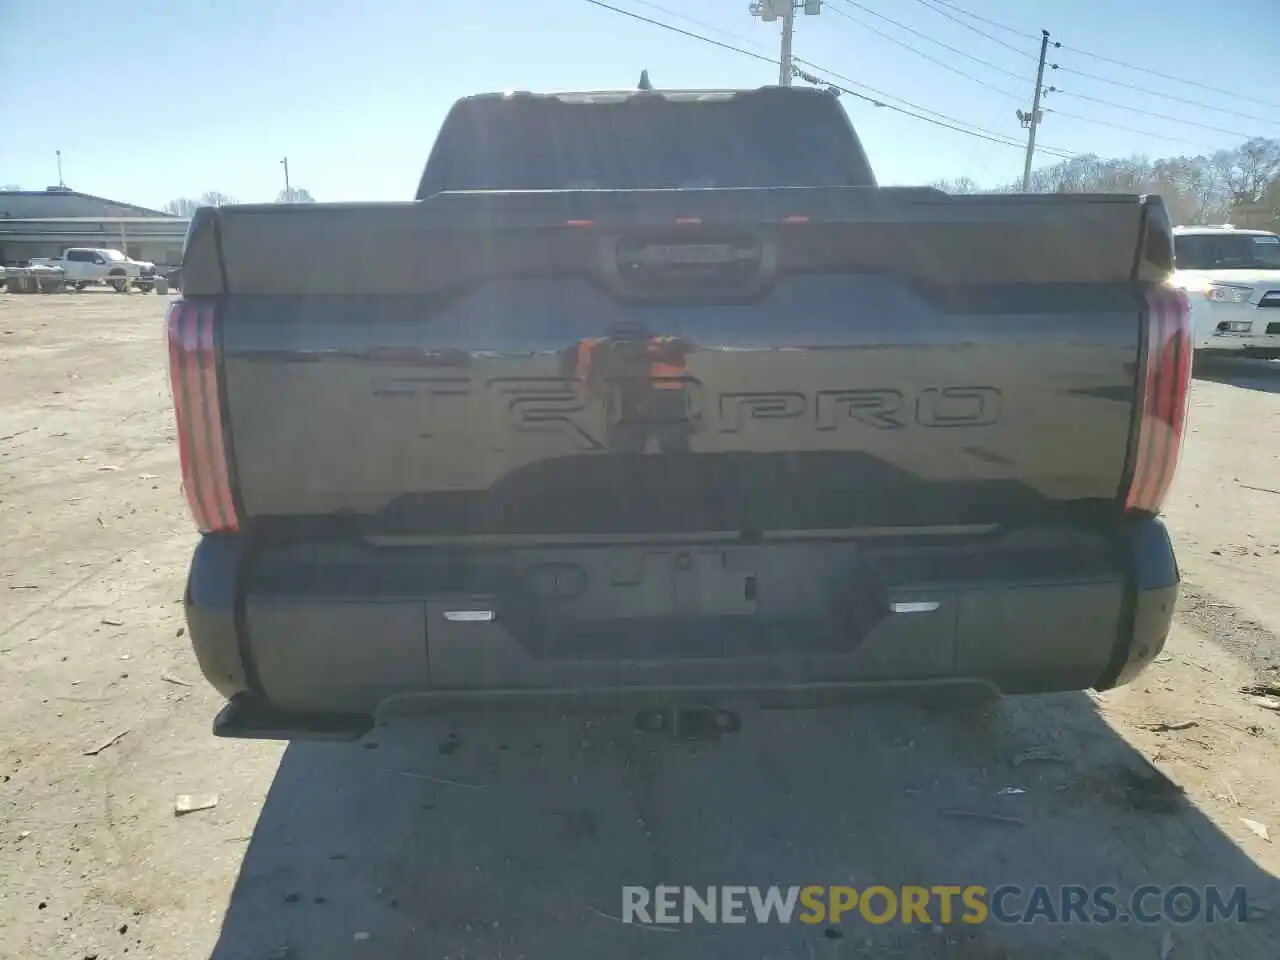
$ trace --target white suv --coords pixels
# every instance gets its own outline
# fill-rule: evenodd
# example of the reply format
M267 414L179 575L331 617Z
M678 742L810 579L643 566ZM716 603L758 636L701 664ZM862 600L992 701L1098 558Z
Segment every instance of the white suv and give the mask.
M1197 354L1231 354L1272 359L1280 358L1280 235L1266 231L1204 226L1175 228L1175 284L1186 290L1190 300L1194 346Z

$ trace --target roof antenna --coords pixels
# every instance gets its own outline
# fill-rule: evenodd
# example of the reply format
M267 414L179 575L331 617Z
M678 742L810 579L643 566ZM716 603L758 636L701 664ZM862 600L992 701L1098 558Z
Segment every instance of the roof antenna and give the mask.
M647 69L643 69L641 73L637 90L651 92L653 89L648 73Z

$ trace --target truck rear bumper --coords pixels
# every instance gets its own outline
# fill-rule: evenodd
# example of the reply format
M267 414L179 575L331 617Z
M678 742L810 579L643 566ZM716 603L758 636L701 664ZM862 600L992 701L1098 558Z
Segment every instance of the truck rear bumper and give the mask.
M222 737L358 738L381 716L436 712L650 709L680 705L813 707L871 695L950 697L957 695L1101 689L1128 682L1161 651L1173 614L1179 576L1167 532L1159 521L1146 519L1109 536L1060 529L960 538L831 540L467 548L322 544L256 547L240 537L205 536L193 554L185 605L194 649L205 677L229 700L214 727Z

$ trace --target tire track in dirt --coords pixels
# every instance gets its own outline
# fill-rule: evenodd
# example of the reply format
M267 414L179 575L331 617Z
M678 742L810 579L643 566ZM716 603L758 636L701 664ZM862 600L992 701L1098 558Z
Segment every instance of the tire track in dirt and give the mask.
M1233 605L1223 602L1203 587L1185 582L1181 584L1176 617L1250 666L1259 676L1260 680L1269 678L1272 683L1280 679L1280 636L1250 617Z

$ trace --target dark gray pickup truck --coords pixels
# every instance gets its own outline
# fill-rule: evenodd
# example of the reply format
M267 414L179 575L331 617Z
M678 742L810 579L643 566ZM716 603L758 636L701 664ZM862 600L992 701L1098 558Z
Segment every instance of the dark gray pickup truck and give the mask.
M167 319L184 488L200 532L184 601L193 644L205 677L228 699L214 732L234 737L358 737L378 717L413 711L608 709L669 711L818 705L885 689L926 696L1107 688L1128 681L1162 649L1179 585L1170 539L1157 516L1179 457L1190 373L1186 299L1169 288L1173 230L1160 198L1118 195L947 195L932 189L878 187L843 108L824 92L766 87L755 91L471 96L446 117L414 202L227 206L197 212L186 241L183 292Z

